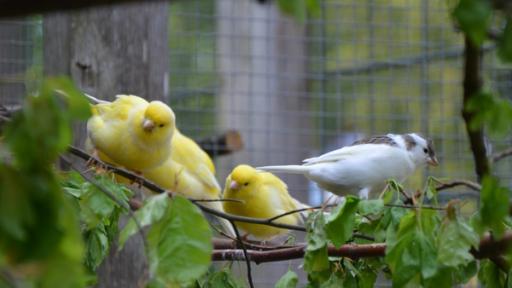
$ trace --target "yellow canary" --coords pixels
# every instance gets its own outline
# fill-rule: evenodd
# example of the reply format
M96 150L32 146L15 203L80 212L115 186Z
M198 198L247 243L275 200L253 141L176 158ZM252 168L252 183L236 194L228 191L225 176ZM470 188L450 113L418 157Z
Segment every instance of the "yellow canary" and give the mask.
M169 158L161 165L152 169L142 171L145 177L161 187L182 195L191 199L221 199L221 189L215 177L215 168L213 162L207 154L191 139L183 135L176 129L172 139L170 149L172 152ZM223 230L231 236L235 236L234 231L229 221L219 218L219 222L223 226ZM206 206L217 210L223 212L223 208L221 202L203 202L202 204Z
M175 115L170 107L159 101L148 102L142 98L132 95L118 95L116 100L112 102L103 101L90 97L99 103L92 107L93 115L87 122L87 129L90 142L102 160L119 165L137 172L156 167L161 164L169 157L171 140L175 129Z
M233 199L242 201L240 202L223 202L223 206L225 211L231 214L255 218L270 218L290 211L308 207L289 195L286 184L276 176L268 172L259 171L248 165L238 165L231 173L226 180L223 197L227 199ZM286 233L288 230L264 225L241 222L236 222L236 225L246 232L261 240L267 240ZM301 221L301 217L297 212L278 219L274 222L292 225L296 225Z

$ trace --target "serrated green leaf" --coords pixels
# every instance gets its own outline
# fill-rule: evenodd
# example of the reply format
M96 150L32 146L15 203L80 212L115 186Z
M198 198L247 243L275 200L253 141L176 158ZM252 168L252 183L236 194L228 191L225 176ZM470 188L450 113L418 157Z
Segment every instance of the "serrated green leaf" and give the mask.
M163 216L168 206L168 196L166 193L162 193L147 198L142 208L135 212L135 217L140 224L141 228L152 224L160 220ZM134 234L139 230L134 219L131 217L120 233L119 238L119 245L118 249L121 250L124 246L125 242Z
M443 265L453 267L457 267L461 265L466 265L475 259L469 251L471 247L477 247L479 240L478 234L462 219L459 217L453 217L453 219L448 218L442 223L437 240L438 244L438 261Z
M483 178L482 189L480 193L480 215L482 224L486 227L488 227L494 231L498 237L503 233L504 229L503 221L508 214L509 206L509 191L507 188L500 186L498 179L491 176L487 176Z
M355 213L358 207L359 199L353 196L346 196L344 202L337 206L327 217L325 225L325 232L328 239L337 247L339 247L345 243L352 235L355 224L354 221L355 217Z
M177 285L186 285L197 279L207 271L211 262L212 242L211 244L212 233L208 223L205 219L200 210L188 200L180 196L174 196L163 217L150 228L148 235L150 272L153 277L159 278L168 283L173 283Z
M375 199L373 200L361 200L358 205L358 210L359 214L363 215L378 214L382 212L384 208L384 200L380 199Z
M487 37L487 32L491 23L492 9L488 0L459 0L458 4L452 12L453 17L455 18L461 29L472 41L475 45L481 45Z
M433 214L418 215L416 211L411 211L402 218L396 236L386 242L387 246L385 259L392 272L393 278L393 285L396 287L402 287L407 284L415 277L420 276L424 278L428 278L434 276L437 271L437 252L432 235L434 227L435 220L425 220L422 218L430 218L434 216ZM423 225L418 225L418 217L422 217L419 222Z
M282 276L277 282L275 285L275 288L293 288L297 286L298 282L298 277L296 273L290 270Z

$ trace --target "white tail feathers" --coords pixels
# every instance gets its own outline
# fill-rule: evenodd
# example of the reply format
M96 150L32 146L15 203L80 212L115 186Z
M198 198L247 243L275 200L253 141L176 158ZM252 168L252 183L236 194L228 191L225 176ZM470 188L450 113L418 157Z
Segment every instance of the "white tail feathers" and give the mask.
M265 171L270 172L275 172L279 173L280 172L284 173L297 174L304 174L308 172L309 168L310 167L299 165L283 165L279 166L269 166L257 167L256 169Z
M222 227L223 232L230 236L234 238L236 237L236 234L231 224L228 220L225 219L220 217L216 217L216 218L221 225ZM214 209L220 212L224 212L222 205L222 202L218 201L213 201L215 202L206 202L200 203L203 205L208 207L209 208Z
M86 93L83 93L90 101L96 104L111 103L108 101L103 100L93 97L93 96Z

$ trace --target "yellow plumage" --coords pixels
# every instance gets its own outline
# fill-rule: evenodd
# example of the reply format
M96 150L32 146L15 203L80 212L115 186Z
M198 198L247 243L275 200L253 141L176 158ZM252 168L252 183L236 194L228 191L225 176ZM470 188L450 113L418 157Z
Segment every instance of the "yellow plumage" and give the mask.
M267 172L259 171L248 165L238 165L227 178L224 190L223 197L229 199L235 199L243 202L223 202L223 206L225 211L231 214L255 218L269 218L290 211L306 207L289 195L286 184L273 174ZM265 240L287 233L287 230L263 225L240 222L236 222L237 226L258 239ZM299 213L294 213L278 219L276 222L293 225L297 225L301 220Z
M116 100L112 102L102 102L92 107L93 115L87 122L87 130L91 146L96 150L102 160L125 167L138 172L155 167L161 164L169 157L170 151L169 147L175 127L175 116L172 110L166 105L159 101L148 102L142 98L132 95L118 95Z
M167 160L161 165L156 168L142 171L145 177L160 186L171 191L192 199L221 199L221 189L215 177L215 168L213 162L208 155L191 139L183 135L176 129L172 139L170 149L172 152ZM205 202L201 204L217 210L223 212L223 208L221 202ZM230 223L223 219L219 219L225 232L233 236L234 234Z

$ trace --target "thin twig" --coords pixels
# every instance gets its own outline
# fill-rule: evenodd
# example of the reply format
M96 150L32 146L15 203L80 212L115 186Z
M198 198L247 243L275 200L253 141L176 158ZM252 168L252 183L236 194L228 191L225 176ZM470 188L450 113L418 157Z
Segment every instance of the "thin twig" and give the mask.
M237 241L240 245L241 249L242 249L246 264L247 268L247 274L249 285L251 288L255 288L254 287L252 276L250 259L245 245L244 242L241 237L238 229L235 223L235 222L230 220L230 222L236 235Z
M481 185L475 182L470 181L468 180L458 179L448 182L440 182L440 185L439 185L434 188L438 191L439 191L460 186L465 186L475 191L479 192L482 188Z
M386 204L383 206L390 207L395 207L409 209L418 209L437 210L446 210L446 208L444 207L440 207L424 205L422 206L409 205L393 204Z
M491 156L491 160L494 164L495 163L507 157L512 155L512 147L509 148L494 154Z

